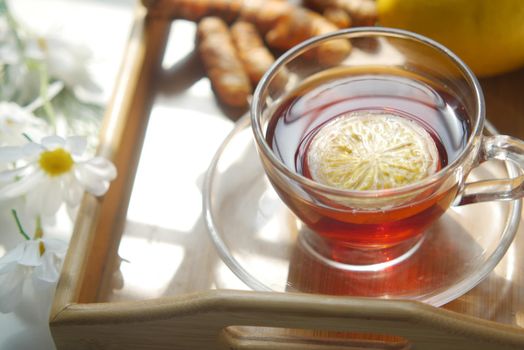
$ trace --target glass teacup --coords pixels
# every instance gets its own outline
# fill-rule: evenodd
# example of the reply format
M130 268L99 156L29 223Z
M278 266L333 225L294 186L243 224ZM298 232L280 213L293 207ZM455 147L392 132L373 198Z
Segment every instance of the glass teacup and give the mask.
M398 262L410 256L420 244L427 228L451 206L485 201L517 199L523 197L524 177L466 183L467 175L480 163L491 159L512 160L522 169L524 165L524 142L508 136L483 136L485 114L484 101L480 85L472 72L460 59L445 47L425 37L405 31L383 28L359 28L345 30L311 39L293 48L278 59L258 85L253 98L251 110L252 126L259 155L268 178L283 201L309 229L303 238L312 252L328 262L342 263L357 269ZM414 176L416 180L403 184L404 178ZM354 47L351 51L340 54L349 44ZM376 171L385 168L388 179ZM356 152L360 158L355 166L354 159ZM372 141L385 132L381 141ZM327 60L330 50L336 52ZM392 151L397 159L391 162Z

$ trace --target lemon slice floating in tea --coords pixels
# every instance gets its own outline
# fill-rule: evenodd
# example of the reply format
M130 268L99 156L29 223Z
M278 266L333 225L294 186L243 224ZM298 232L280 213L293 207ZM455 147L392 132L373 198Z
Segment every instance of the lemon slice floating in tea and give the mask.
M326 123L313 138L309 146L307 158L308 166L312 179L322 184L342 189L353 190L374 190L395 188L414 183L438 171L439 154L434 141L428 132L414 121L403 117L385 112L377 113L359 111L340 116Z

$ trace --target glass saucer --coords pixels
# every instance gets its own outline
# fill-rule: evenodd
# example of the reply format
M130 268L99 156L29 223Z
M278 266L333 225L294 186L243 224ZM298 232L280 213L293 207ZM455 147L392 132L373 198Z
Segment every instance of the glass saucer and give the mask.
M464 294L485 278L501 260L516 234L521 212L521 201L483 203L451 208L429 229L417 250L406 260L376 271L351 271L341 266L325 263L309 249L303 238L308 230L286 207L275 192L265 175L253 141L249 118L243 117L237 124L216 153L206 176L203 197L205 218L211 238L224 262L245 283L253 290L285 292L302 292L335 295L417 300L436 306L442 305ZM490 162L476 168L469 178L470 181L511 175L515 176L513 167L506 168L505 163Z

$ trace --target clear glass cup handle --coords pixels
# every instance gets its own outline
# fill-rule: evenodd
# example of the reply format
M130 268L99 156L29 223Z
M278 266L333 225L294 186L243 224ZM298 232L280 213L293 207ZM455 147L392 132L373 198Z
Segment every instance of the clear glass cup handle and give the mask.
M482 162L494 159L510 161L508 171L511 178L501 179L486 180L475 182L465 184L460 195L455 205L462 205L486 201L519 199L524 197L524 142L518 139L509 136L501 135L487 136L483 138L479 157L479 161Z

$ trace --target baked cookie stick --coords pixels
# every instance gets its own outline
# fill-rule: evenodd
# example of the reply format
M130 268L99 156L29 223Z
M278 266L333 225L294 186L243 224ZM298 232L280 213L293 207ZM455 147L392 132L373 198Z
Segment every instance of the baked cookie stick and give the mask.
M246 107L248 104L248 98L252 91L251 85L247 74L244 70L243 65L238 56L226 23L221 19L217 17L206 17L199 22L198 27L198 49L204 66L213 88L220 101L229 106L236 107Z
M250 79L252 85L256 86L264 74L275 61L274 57L264 44L263 40L259 34L256 28L253 24L243 21L236 21L231 28L231 34L239 56Z

